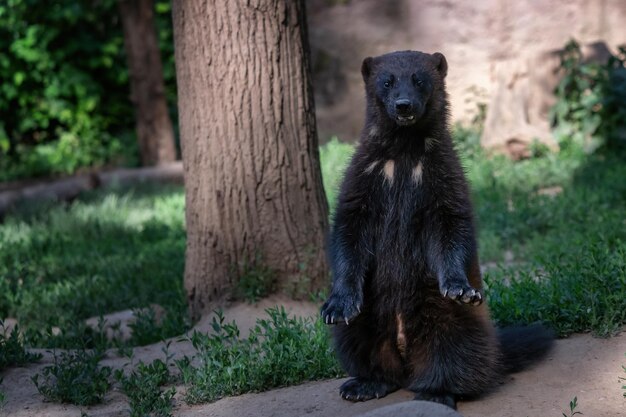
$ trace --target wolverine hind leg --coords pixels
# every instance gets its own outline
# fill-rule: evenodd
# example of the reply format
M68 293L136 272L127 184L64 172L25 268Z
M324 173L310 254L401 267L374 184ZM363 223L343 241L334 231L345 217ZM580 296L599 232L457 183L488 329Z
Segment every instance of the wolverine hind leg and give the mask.
M488 391L501 380L502 370L498 345L491 323L481 318L477 309L486 307L457 306L466 313L449 321L446 327L433 328L423 339L428 340L431 345L438 347L427 352L414 350L412 360L413 373L412 380L408 385L408 389L416 394L415 399L437 402L456 408L456 400L475 398Z
M402 385L404 378L404 366L399 352L393 343L391 338L381 334L376 330L376 326L369 325L367 316L360 316L348 325L340 324L334 329L335 347L341 364L351 378L340 386L340 394L342 398L352 401L364 401L375 398L381 398L398 389Z

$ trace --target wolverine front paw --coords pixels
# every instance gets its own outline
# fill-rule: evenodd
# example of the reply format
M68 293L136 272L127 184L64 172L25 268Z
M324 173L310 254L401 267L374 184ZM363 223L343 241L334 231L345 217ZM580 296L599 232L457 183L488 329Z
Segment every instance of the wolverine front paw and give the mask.
M352 297L332 295L324 304L321 309L321 314L322 318L326 324L334 324L342 322L349 324L349 321L353 319L360 314L362 303Z
M481 292L475 289L466 283L458 282L449 282L441 286L440 291L443 296L464 304L470 304L475 306L479 305L483 302L483 298Z

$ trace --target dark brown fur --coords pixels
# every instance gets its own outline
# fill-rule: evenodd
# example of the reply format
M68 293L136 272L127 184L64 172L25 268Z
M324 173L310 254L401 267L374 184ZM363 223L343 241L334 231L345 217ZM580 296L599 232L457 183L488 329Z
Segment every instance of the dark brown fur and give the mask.
M511 330L505 334L524 335L529 345L502 351L503 344L490 320L487 308L482 302L482 288L472 211L467 183L449 134L445 82L447 64L443 55L406 51L365 59L362 69L367 98L366 122L359 144L346 173L339 196L329 246L333 277L332 293L322 308L322 316L329 323L337 323L334 332L335 345L341 363L352 378L341 387L341 396L349 400L364 400L382 396L401 387L415 391L416 398L440 402L455 408L457 399L477 396L493 387L506 371L530 357L539 357L549 349L552 333L541 326Z

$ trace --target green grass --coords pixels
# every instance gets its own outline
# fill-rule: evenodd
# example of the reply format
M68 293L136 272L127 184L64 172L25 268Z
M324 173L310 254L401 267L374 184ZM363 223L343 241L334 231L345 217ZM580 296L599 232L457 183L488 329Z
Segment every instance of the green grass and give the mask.
M81 339L81 333L90 333L81 323L83 319L125 309L145 307L152 303L160 304L168 311L163 326L164 331L154 337L182 333L188 326L182 280L184 265L185 234L184 227L184 194L181 187L147 187L140 190L109 190L88 194L69 205L51 204L35 207L22 207L0 224L0 317L16 317L24 328L37 330L44 336L49 333L52 326L58 326L75 339ZM38 341L47 347L68 347L50 337L38 337ZM147 343L155 340L143 338L139 343Z
M501 262L502 268L490 269L486 275L487 295L494 318L501 324L526 323L538 320L548 322L562 335L591 330L597 335L604 336L618 332L626 322L626 183L625 153L603 153L588 154L574 147L557 154L553 153L520 162L513 162L503 157L486 158L479 149L462 153L472 189L479 230L479 241L482 261ZM548 187L559 187L563 191L552 196L542 194L540 190ZM507 253L513 262L504 263Z
M289 317L282 307L266 310L270 318L259 320L246 339L240 337L238 328L235 323L226 324L221 313L213 321L214 334L209 335L195 331L190 339L198 353L192 358L186 358L177 362L187 389L185 399L189 403L213 402L225 396L237 395L247 392L260 392L276 387L298 384L304 381L337 377L343 374L328 342L328 330L321 320L315 320Z
M109 378L113 372L110 367L100 367L98 363L103 355L99 352L80 350L63 352L57 356L55 352L53 365L45 367L41 374L36 374L32 379L34 384L47 401L76 404L77 405L91 405L100 403L110 387Z

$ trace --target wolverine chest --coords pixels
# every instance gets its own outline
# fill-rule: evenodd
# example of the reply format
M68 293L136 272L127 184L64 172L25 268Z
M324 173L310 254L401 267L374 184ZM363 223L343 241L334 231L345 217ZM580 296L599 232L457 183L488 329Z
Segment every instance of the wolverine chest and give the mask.
M373 235L378 260L384 259L389 262L402 263L416 257L423 247L422 243L428 224L428 214L433 208L433 200L428 186L427 175L427 168L422 160L393 160L389 159L377 163L370 172L372 203L370 218L374 231Z

